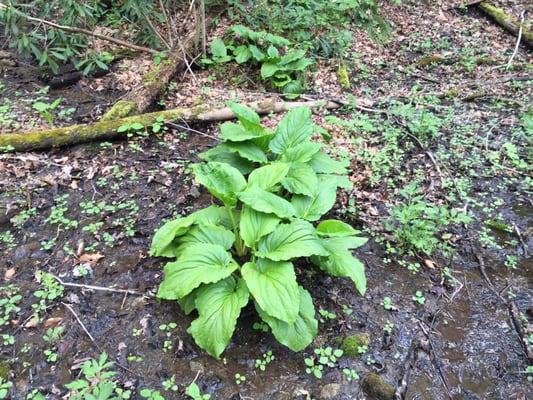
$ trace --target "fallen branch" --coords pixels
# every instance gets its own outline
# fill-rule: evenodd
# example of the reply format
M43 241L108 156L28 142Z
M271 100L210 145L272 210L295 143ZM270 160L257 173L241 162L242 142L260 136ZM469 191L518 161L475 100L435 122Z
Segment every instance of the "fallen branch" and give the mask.
M133 89L123 98L117 102L105 113L101 119L103 121L109 121L114 119L121 118L146 112L156 99L164 93L170 80L177 72L189 67L187 59L187 53L193 52L196 43L196 39L201 33L201 27L197 26L185 39L183 42L178 42L176 46L173 48L168 57L159 64L152 67L150 71L143 76L141 85Z
M525 354L529 361L533 361L533 350L529 344L529 337L532 332L527 324L527 319L524 325L520 316L520 312L515 302L513 301L509 303L509 311L513 325L518 335Z
M157 50L152 49L109 36L100 34L86 29L62 25L43 19L30 16L13 7L0 3L0 9L11 10L18 15L30 21L45 25L68 32L75 33L79 33L90 36L116 44L120 46L127 47L134 50L145 52L152 54L158 54Z
M479 3L478 2L477 7L490 17L501 26L508 31L516 36L518 36L522 27L522 42L527 45L530 49L533 48L533 32L528 29L525 24L518 21L512 16L508 14L503 10L490 4L485 1L483 1Z
M134 123L141 123L144 127L148 127L161 118L165 121L209 122L230 120L236 117L229 107L215 108L204 106L198 106L190 108L180 108L144 114L94 123L73 125L69 126L28 132L11 133L0 135L0 147L9 148L15 151L29 151L68 146L76 144L115 138L127 138L127 132L116 132L121 125L130 125ZM321 100L298 102L275 102L269 100L247 104L259 114L277 113L284 112L296 107L305 106L312 108L336 109L342 107L338 102Z

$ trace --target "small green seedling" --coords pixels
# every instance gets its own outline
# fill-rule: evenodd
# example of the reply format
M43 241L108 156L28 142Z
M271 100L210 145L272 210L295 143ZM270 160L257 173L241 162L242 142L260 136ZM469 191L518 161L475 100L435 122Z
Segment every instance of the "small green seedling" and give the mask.
M54 120L54 115L52 114L58 107L62 101L62 98L58 98L51 103L47 103L40 101L33 103L33 107L48 124L52 124Z
M210 394L202 394L200 390L200 389L196 383L192 382L186 389L186 393L191 399L196 400L209 400L211 396Z
M412 295L412 300L416 302L421 305L424 305L426 300L422 292L423 291L417 290L413 296Z
M242 375L238 373L236 374L235 375L235 381L237 385L243 384L246 380L246 376Z
M275 358L275 357L272 352L272 351L269 350L268 352L263 354L263 358L261 359L256 359L255 362L255 368L257 368L261 370L261 371L265 371L266 370L266 366L270 364Z

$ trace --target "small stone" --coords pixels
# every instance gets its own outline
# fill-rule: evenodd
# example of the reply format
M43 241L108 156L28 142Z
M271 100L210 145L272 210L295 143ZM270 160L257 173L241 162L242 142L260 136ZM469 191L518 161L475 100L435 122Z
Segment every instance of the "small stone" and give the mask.
M323 386L320 392L320 399L325 400L332 399L339 394L341 388L341 384L335 383L330 383L332 384L327 384Z
M189 366L192 372L194 373L198 373L203 374L204 372L204 367L202 363L195 361L190 361Z
M393 400L395 392L395 388L391 385L383 380L378 374L374 373L367 373L363 379L362 383L362 387L364 391L371 399L376 400Z

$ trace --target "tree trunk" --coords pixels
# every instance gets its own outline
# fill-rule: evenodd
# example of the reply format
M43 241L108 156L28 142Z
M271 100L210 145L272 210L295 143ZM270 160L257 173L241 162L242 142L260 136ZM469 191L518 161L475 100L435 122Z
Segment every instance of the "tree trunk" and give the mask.
M505 13L505 11L490 4L484 1L476 5L483 11L483 12L489 16L505 29L510 32L517 36L520 30L521 23L512 16ZM533 32L529 30L528 23L524 23L522 26L522 37L521 39L522 43L526 44L529 49L533 49Z
M189 122L224 121L235 117L232 111L227 107L217 109L203 106L188 108L180 108L144 114L94 123L84 124L27 132L0 134L0 148L22 151L38 150L66 146L94 141L116 138L127 138L127 132L120 133L116 131L120 126L140 123L149 130L151 125L159 118L168 121L183 120ZM247 105L260 114L283 112L301 106L307 106L313 108L320 108L335 109L341 106L340 102L327 101L279 102L268 100Z

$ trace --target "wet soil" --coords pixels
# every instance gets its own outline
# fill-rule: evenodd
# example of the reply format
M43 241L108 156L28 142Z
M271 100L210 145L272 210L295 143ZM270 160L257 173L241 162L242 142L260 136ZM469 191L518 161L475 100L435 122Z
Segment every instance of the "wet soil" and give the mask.
M67 391L64 386L78 377L77 365L106 351L115 364L121 386L137 392L142 388L160 389L167 399L185 399L184 388L193 380L214 399L369 399L360 382L374 372L396 388L407 375L406 399L526 399L533 396L533 385L524 373L529 364L509 313L508 303L513 300L530 325L533 320L532 258L533 230L530 171L516 167L505 157L495 166L486 149L497 151L509 140L518 147L520 156L528 160L528 135L512 134L521 128L522 108L486 100L467 104L449 98L431 108L442 117L452 112L455 116L429 146L446 178L469 180L468 195L450 200L450 187L443 187L433 162L406 137L399 145L403 154L388 174L372 184L372 166L360 156L361 147L378 150L386 145L376 133L342 129L325 123L324 115L315 115L316 121L332 131L332 148L352 152L353 192L341 194L332 214L363 230L372 239L355 253L365 262L369 289L364 297L358 296L350 282L325 276L305 263L298 264L299 282L313 294L315 307L335 313L335 319L321 321L317 340L303 353L293 353L278 344L270 334L252 329L258 320L251 307L244 310L223 360L214 360L199 349L186 330L194 316L185 316L177 304L156 301L153 296L162 277L162 261L148 256L151 237L164 220L208 205L212 199L192 182L187 166L216 141L196 133L171 131L123 142L85 145L44 153L0 154L0 277L3 287L14 285L23 296L18 311L12 314L0 333L14 336L15 344L0 347L0 377L13 382L10 398L23 399L34 388L51 399L62 398ZM399 188L418 178L425 196L435 202L468 209L474 220L469 226L451 229L454 257L395 257L385 252L383 222ZM316 347L337 346L342 337L367 332L371 341L365 354L341 357L338 367L325 370L321 381L306 373L304 360ZM420 86L429 94L441 87L411 75L397 80L403 55L398 55L399 62L375 71L352 91L355 95L365 88L380 97L384 87L401 96ZM48 271L68 283L134 290L147 296L66 286L61 297L47 302L39 323L32 323L33 305L39 301L34 292L43 288L36 278L36 271ZM487 220L495 217L516 228L511 234L490 229L489 234L500 247L481 244L479 237ZM531 86L503 84L494 95L509 97L530 105ZM497 44L491 54L504 63L508 54L497 49L513 50L514 41L486 25ZM450 73L465 80L474 79L464 68L449 69L445 65L423 72L443 81ZM406 40L414 46L420 42L406 35L394 39L382 56L390 58ZM53 325L66 328L62 338L55 344L44 342L43 335ZM263 372L255 368L255 360L271 349L276 358ZM6 96L15 104L23 103L18 91L30 90L23 82L18 89L9 85ZM65 210L60 224L52 223L49 218L63 198ZM411 31L423 9L410 4L411 28L404 22L402 28ZM162 382L173 376L179 387L176 392L163 390ZM341 369L354 369L362 379L348 382ZM399 264L405 260L419 264L421 270L414 272ZM216 136L217 126L195 126L197 130ZM170 322L178 324L169 337L159 327ZM43 350L53 348L58 356L57 362L49 362ZM507 255L517 256L516 269L503 265ZM20 224L16 218L29 208L36 211ZM425 305L411 299L417 289L424 293ZM394 308L387 311L382 304L384 297L391 297ZM94 213L86 202L106 203ZM347 120L355 116L351 110L336 115ZM246 382L237 385L234 374L246 375ZM491 67L480 65L474 72L483 75ZM373 116L375 124L385 124L386 116ZM466 17L473 24L480 23L476 14ZM394 325L390 334L383 330L388 321ZM94 233L84 228L101 223ZM66 228L68 221L77 221L77 227ZM483 42L483 50L490 52L490 42ZM529 53L521 53L517 59L526 61ZM69 94L50 92L50 98ZM75 94L68 102L77 105ZM455 10L442 13L455 17ZM420 54L409 55L413 62ZM453 279L442 272L447 268Z

